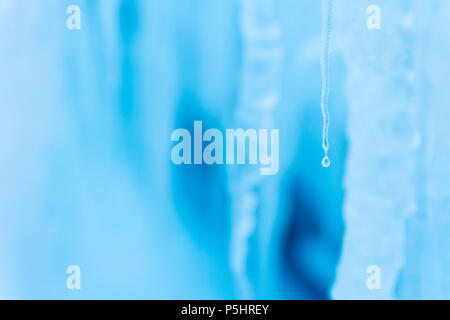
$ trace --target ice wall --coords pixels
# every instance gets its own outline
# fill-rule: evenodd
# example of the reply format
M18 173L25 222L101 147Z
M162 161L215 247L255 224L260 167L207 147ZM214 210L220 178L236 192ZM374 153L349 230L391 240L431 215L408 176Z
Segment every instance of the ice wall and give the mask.
M191 212L177 212L174 208L171 190L170 135L174 122L179 75L174 42L181 42L173 32L179 5L178 1L138 0L76 0L81 9L81 30L66 29L66 9L73 1L0 0L0 148L1 152L0 221L0 297L29 299L128 298L232 298L225 250L216 250L215 255L207 254L193 240L193 233L182 224L180 217ZM80 266L82 276L80 293L66 289L66 267L74 264ZM186 186L186 182L180 179L172 185Z
M0 80L0 148L1 152L0 169L1 182L0 189L0 284L0 298L23 298L22 290L28 289L28 294L32 295L38 292L36 286L39 282L39 277L30 277L30 268L44 278L54 270L49 260L52 256L51 245L58 236L51 226L52 214L48 211L43 216L37 213L46 208L45 190L51 186L48 181L49 171L45 164L48 160L45 153L51 148L57 134L61 118L57 106L60 100L61 80L58 69L60 60L61 48L52 38L60 39L62 28L57 28L56 18L59 9L65 11L58 3L51 10L47 10L36 1L22 2L4 0L0 2L0 37L1 41L0 60L1 65ZM41 248L33 248L32 233L40 239ZM40 23L46 16L48 23ZM40 88L39 84L52 84ZM42 38L41 34L49 34Z

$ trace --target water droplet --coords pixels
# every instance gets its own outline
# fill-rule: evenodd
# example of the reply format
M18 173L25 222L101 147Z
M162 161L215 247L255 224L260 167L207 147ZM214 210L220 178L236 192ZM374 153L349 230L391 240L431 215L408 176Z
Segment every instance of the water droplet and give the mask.
M326 168L330 167L331 163L331 161L328 156L325 156L322 160L322 165L325 169Z

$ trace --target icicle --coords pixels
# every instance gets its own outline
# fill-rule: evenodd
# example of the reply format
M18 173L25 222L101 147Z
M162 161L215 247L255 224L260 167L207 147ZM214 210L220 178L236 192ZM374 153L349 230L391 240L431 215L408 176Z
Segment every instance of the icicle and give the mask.
M281 65L283 54L283 49L281 45L281 30L273 16L273 0L241 0L241 30L243 41L243 65L241 73L241 87L233 125L242 128L270 128L273 124L273 112L279 102ZM248 261L251 249L250 240L256 230L260 200L259 190L264 180L260 173L258 165L250 168L246 166L241 168L229 168L229 178L231 201L232 226L230 252L230 263L242 297L246 299L254 298L255 294L248 272Z
M353 0L342 0L337 2L333 10L334 31L336 36L336 43L347 68L346 90L348 105L348 115L347 136L349 140L345 180L345 202L343 212L346 227L341 259L332 293L333 297L339 299L395 299L399 276L405 264L404 256L407 238L405 227L405 220L417 211L416 188L414 184L416 167L415 154L416 150L414 114L417 109L417 102L409 76L414 67L411 55L412 50L410 38L400 24L392 24L388 32L369 30L365 23L360 23L361 5ZM405 13L406 0L386 3L383 13L386 19L393 20Z
M450 69L450 64L447 58L450 51L448 32L440 32L444 26L448 26L448 19L450 12L450 3L446 1L432 3L416 1L417 6L414 23L414 39L418 42L417 47L422 54L417 57L422 73L417 73L416 80L421 84L422 104L423 113L419 115L423 130L421 146L424 175L418 182L422 188L422 201L424 213L419 221L419 232L424 236L420 239L416 233L411 234L415 239L422 240L419 253L416 247L411 247L408 255L413 255L418 252L417 259L411 259L413 263L419 264L416 269L420 272L413 281L420 282L421 299L450 299L450 236L449 232L450 228L449 205L450 193L448 182L450 178L450 168L448 164L448 157L450 153L450 143L442 137L448 137L450 133L448 122L450 118L450 111L448 107L448 97L449 85L447 80Z
M368 30L361 24L348 21L356 21L362 9L352 0L341 0L336 7L336 33L343 59L347 62L348 70L347 94L349 111L348 136L351 142L347 157L345 214L346 231L341 260L333 290L333 298L426 299L450 299L449 255L450 247L449 188L450 170L447 159L450 152L450 144L441 138L450 135L448 123L450 112L447 102L449 64L446 58L450 50L448 33L438 31L449 22L450 6L447 2L434 3L407 0L385 3L383 14L387 15L386 21L398 21L390 25L388 32ZM365 282L369 277L364 271L371 265L377 265L381 273L381 286L376 290ZM366 43L361 46L362 38Z
M330 44L331 40L331 18L332 0L322 0L322 28L321 51L321 66L322 82L321 103L321 107L323 119L322 146L324 152L324 156L322 160L322 166L326 168L330 166L331 162L328 156L329 145L328 136L330 120L329 112L328 108L330 88L330 52L331 48Z

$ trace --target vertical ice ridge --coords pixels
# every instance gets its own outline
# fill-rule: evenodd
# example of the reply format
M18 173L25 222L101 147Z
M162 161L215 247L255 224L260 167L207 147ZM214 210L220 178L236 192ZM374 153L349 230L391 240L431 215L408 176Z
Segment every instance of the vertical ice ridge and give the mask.
M405 252L406 261L398 287L398 297L402 299L450 299L450 278L447 271L450 267L450 261L447 254L450 250L450 239L449 235L450 221L448 214L450 207L448 203L450 196L448 189L448 182L450 178L450 171L446 157L450 152L449 143L442 139L450 134L448 123L450 116L447 100L448 84L447 80L450 69L447 57L449 53L449 36L447 32L440 32L443 26L447 24L450 11L450 5L446 2L425 2L417 0L411 2L412 13L405 24L413 26L414 44L414 55L417 62L412 79L415 83L416 95L419 106L415 121L417 125L416 160L417 164L416 175L416 186L417 214L407 220L407 246Z
M334 9L336 41L348 68L347 93L349 115L348 124L348 136L350 140L345 181L346 197L344 207L344 216L346 228L341 260L332 294L335 299L395 299L395 290L400 272L404 266L404 258L406 238L405 222L407 217L416 212L416 191L414 183L415 164L414 117L417 107L412 91L409 76L411 72L410 43L401 24L395 24L377 31L369 30L360 18L370 2L356 2L348 0L339 2ZM383 21L396 21L395 17L403 16L405 12L404 1L384 4ZM381 269L381 285L379 289L370 288L367 284L369 276L366 269L374 264Z
M352 23L369 3L359 4L349 1L339 1L338 42L349 71L348 89L349 118L348 131L351 142L348 157L347 173L345 178L346 198L344 213L347 227L341 261L333 293L334 298L359 298L444 299L450 298L450 278L445 271L450 269L450 260L447 253L450 249L449 188L450 171L446 157L450 152L449 144L443 138L450 134L448 123L450 116L447 100L448 84L446 80L450 71L450 65L447 61L449 37L447 33L438 31L446 24L450 9L450 4L443 2L403 1L383 4L383 20L391 25L378 31L368 32L363 26ZM370 264L380 265L382 284L380 290L371 290L365 286L368 276L363 270Z
M241 73L241 85L238 102L233 121L236 127L245 129L252 128L269 128L273 126L273 112L279 103L280 95L280 78L283 49L281 42L281 27L276 23L273 13L274 0L240 0L240 28L243 40L243 61ZM254 234L258 221L258 208L260 204L260 197L259 190L264 180L261 176L258 166L244 166L229 168L231 202L232 226L230 250L230 264L242 298L255 298L255 289L248 271L248 264L251 249L250 240Z
M417 102L417 110L412 110L415 124L414 139L415 150L414 154L415 164L414 183L415 189L416 213L405 220L406 241L404 254L404 265L398 280L396 292L396 298L403 299L423 299L426 289L426 285L421 274L424 264L427 259L424 254L427 221L426 208L427 204L426 193L427 186L425 156L427 147L426 146L427 129L426 124L429 112L428 103L429 82L422 63L417 63L426 59L426 51L428 47L428 36L429 28L421 24L425 20L430 21L431 17L428 5L420 1L411 1L401 21L411 44L411 54L414 65L410 74L410 80L414 91L412 94Z
M324 157L322 161L322 167L329 167L331 163L328 155L329 145L328 134L330 122L330 117L328 108L330 88L330 69L331 37L331 24L332 4L332 0L322 0L322 25L321 48L321 57L320 61L321 67L322 84L321 97L321 108L323 119L322 146L324 153Z
M431 299L450 299L450 277L448 273L450 269L450 260L449 256L450 248L450 207L449 203L450 193L448 185L450 178L450 167L448 163L448 156L450 152L450 144L446 138L450 133L448 122L450 118L450 110L448 100L448 93L449 89L448 78L450 71L450 65L448 61L449 51L449 32L443 32L442 28L448 24L448 17L450 13L450 4L446 1L441 1L427 6L433 10L430 15L432 23L427 26L426 39L431 42L426 53L426 57L423 61L426 77L429 81L428 94L426 105L427 111L425 145L426 184L425 189L426 202L425 251L426 255L423 260L427 262L422 271L422 275L424 286L424 298Z

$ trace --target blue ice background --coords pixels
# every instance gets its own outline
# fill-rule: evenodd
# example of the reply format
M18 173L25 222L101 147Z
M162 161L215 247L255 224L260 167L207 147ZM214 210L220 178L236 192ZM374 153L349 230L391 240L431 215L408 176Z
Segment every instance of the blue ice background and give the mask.
M124 1L64 0L0 0L0 270L0 298L59 298L63 299L102 298L185 298L232 299L241 297L229 266L229 244L231 223L226 167L176 167L170 163L170 134L174 128L191 127L194 120L202 120L207 127L225 129L225 121L237 104L242 51L238 23L239 1L221 0L128 0ZM270 216L261 216L249 255L248 273L255 290L255 298L313 299L329 297L339 259L343 233L342 209L343 197L343 177L347 145L345 130L347 109L343 86L346 70L338 55L332 58L332 75L330 147L331 169L322 169L320 94L320 42L321 20L320 1L277 0L275 16L284 29L285 54L282 73L282 100L273 121L280 130L280 173L270 178L261 194L262 204ZM82 30L67 31L65 10L69 4L78 4L82 10ZM65 269L72 264L80 265L82 273L82 291L67 291Z

